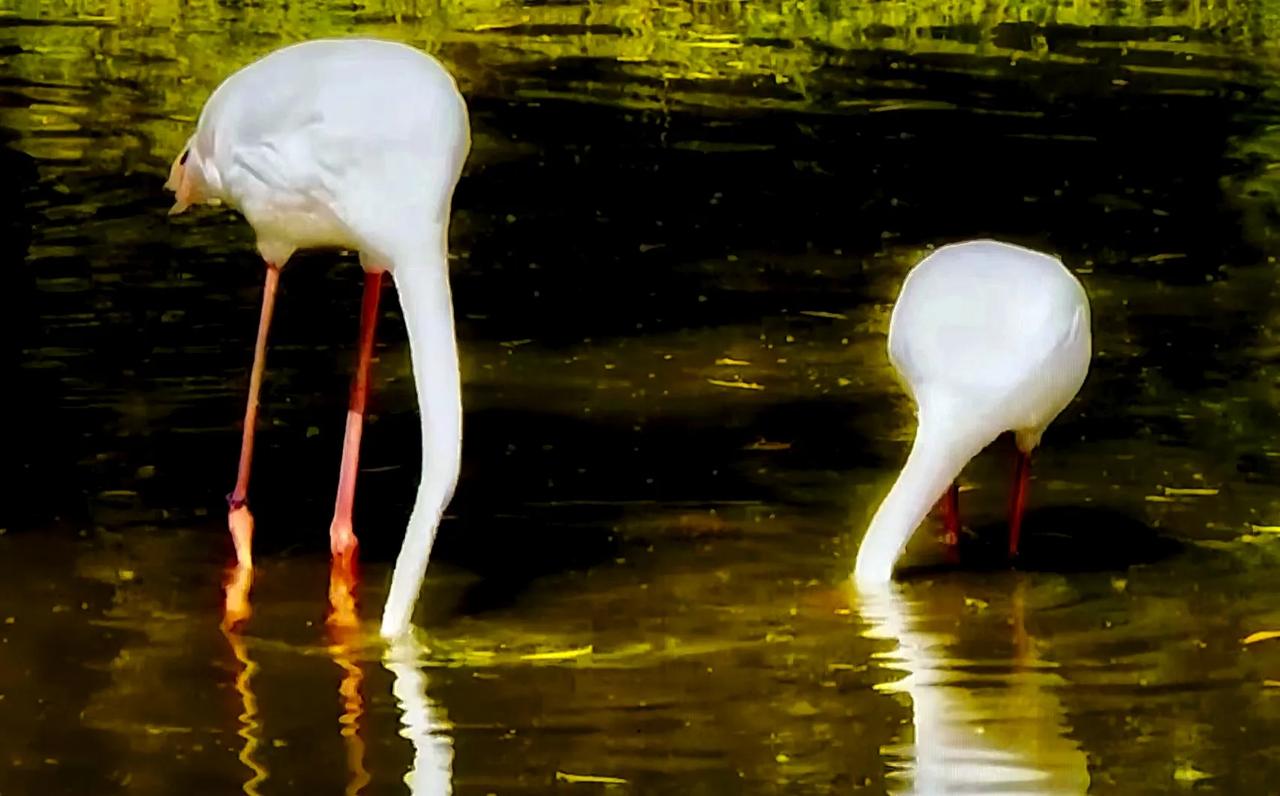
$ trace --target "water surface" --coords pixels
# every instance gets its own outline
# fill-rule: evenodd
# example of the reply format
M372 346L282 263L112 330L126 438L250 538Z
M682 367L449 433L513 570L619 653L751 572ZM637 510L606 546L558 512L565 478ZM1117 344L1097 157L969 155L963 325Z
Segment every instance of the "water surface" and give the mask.
M884 793L1265 793L1280 774L1280 643L1240 640L1280 626L1276 297L1279 20L1264 3L720 3L289 3L0 2L0 266L5 270L2 405L10 421L0 471L0 793ZM456 198L451 253L467 412L463 478L438 543L413 643L386 650L373 632L417 476L416 419L403 329L388 293L356 511L363 556L356 629L327 624L327 537L359 311L359 273L351 256L308 254L286 270L272 338L252 496L258 527L252 618L236 633L219 627L229 547L221 499L232 483L262 274L247 226L232 214L208 210L169 220L162 179L209 92L232 70L291 40L349 33L399 38L438 55L456 74L473 113L474 151ZM964 473L965 565L939 567L932 525L919 533L908 563L918 565L891 600L867 604L846 588L857 540L905 456L914 422L883 355L888 310L905 271L934 245L989 235L1055 252L1078 274L1093 300L1095 361L1082 395L1049 430L1037 459L1023 565L1011 572L995 555L1011 468L1009 440L999 441Z

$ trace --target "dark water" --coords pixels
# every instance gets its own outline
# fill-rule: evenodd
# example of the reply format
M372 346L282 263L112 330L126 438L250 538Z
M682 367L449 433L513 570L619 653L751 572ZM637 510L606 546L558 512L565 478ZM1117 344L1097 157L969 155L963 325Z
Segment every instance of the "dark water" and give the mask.
M1280 779L1280 641L1241 642L1253 632L1280 629L1280 341L1273 227L1280 207L1280 21L1265 3L1023 3L533 3L0 3L0 244L4 434L0 520L0 793L882 793L1268 793ZM233 479L261 277L246 224L214 210L168 220L163 175L210 90L234 69L289 40L353 32L406 40L436 54L456 72L472 110L476 146L456 198L452 248L467 411L464 474L434 556L413 646L387 651L375 638L377 616L417 476L416 420L403 331L388 297L357 505L363 560L359 632L326 627L327 537L360 304L354 259L316 253L286 270L272 341L252 497L258 522L254 615L239 634L220 630L221 586L230 557L222 499ZM845 586L858 538L904 456L914 423L882 353L889 307L905 270L932 245L981 234L1057 252L1082 278L1094 304L1096 359L1082 395L1048 431L1038 458L1022 568L991 567L1011 466L1005 440L965 472L966 567L936 568L932 533L917 534L914 574L886 604L859 604Z

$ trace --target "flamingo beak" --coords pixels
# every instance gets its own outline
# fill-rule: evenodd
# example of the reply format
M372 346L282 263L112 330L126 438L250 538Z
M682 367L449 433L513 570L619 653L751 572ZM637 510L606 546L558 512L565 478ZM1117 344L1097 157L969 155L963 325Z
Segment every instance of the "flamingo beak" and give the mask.
M187 184L190 180L184 176L182 183L179 184L175 190L176 198L175 202L168 212L168 216L173 216L181 213L187 210L192 204L191 197L191 192Z
M192 179L185 165L186 151L172 163L169 176L164 186L165 190L174 191L177 200L167 213L171 216L180 214L189 208L195 201Z

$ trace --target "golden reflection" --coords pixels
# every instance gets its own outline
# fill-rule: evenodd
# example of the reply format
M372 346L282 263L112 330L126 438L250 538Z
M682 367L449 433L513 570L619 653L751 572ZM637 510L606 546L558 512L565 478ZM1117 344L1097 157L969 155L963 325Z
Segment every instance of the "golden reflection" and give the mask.
M260 796L258 786L268 778L268 771L256 758L261 741L257 699L252 687L252 679L259 669L258 664L249 657L249 649L242 636L224 622L223 632L241 668L234 682L235 688L241 699L242 711L238 718L242 726L237 734L244 742L238 759L252 774L242 787L243 792L251 796Z
M888 792L929 794L972 793L978 787L1006 793L1049 794L1082 794L1088 791L1090 779L1086 757L1073 739L1056 690L1066 683L1037 652L1035 640L1026 631L1024 619L1026 580L1019 576L1011 593L987 595L985 600L965 596L958 585L925 583L858 595L860 613L870 625L867 636L897 641L897 649L874 656L889 666L906 672L905 678L876 687L884 693L909 695L912 704L914 734L913 743L903 743L881 750L892 770L887 783ZM990 632L1007 618L991 607L991 603L1007 602L1009 611L1010 653L1003 658L996 650L979 659L963 657L966 628L981 627L985 645L990 643Z
M362 691L364 675L354 655L359 639L359 619L355 595L358 582L353 561L335 559L331 567L329 588L330 610L326 622L332 642L328 648L331 657L344 673L339 687L342 710L339 720L341 736L343 740L349 777L344 793L348 796L357 796L370 781L370 775L364 763L366 745L361 735L360 721L364 714L364 697Z
M441 796L452 793L453 744L451 734L452 727L443 715L443 711L427 695L427 679L418 659L418 651L411 640L400 640L389 646L382 663L394 676L393 693L402 712L400 734L412 743L414 750L413 766L403 779L411 792L415 796Z
M224 591L224 611L221 629L241 667L233 684L241 699L242 711L238 718L242 726L237 734L245 741L238 758L252 773L241 789L250 796L259 796L258 785L267 779L269 773L255 758L261 743L257 699L252 687L252 679L259 669L258 664L249 657L248 645L238 631L252 614L249 597L253 580L253 570L250 566L235 565L229 569Z

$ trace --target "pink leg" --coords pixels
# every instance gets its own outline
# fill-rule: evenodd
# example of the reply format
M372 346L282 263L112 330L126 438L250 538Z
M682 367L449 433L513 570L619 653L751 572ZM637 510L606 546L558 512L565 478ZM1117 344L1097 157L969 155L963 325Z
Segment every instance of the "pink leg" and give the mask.
M1013 489L1010 504L1009 531L1009 554L1012 558L1017 555L1021 525L1026 502L1029 485L1030 467L1030 454L1017 449Z
M959 502L959 495L958 484L953 482L941 500L942 506L944 526L944 542L947 547L947 560L953 563L958 559L958 537L960 529Z
M253 532L253 519L247 505L247 494L252 458L260 391L265 364L267 338L273 312L280 271L276 265L268 262L263 297L243 429L242 443L237 480L234 490L227 498L229 506L228 521L240 568L252 567L251 544Z
M331 551L334 558L347 559L353 557L357 546L357 540L352 528L352 517L359 453L368 389L368 382L383 274L382 272L365 272L361 319L358 362L351 389L334 517L331 526Z

